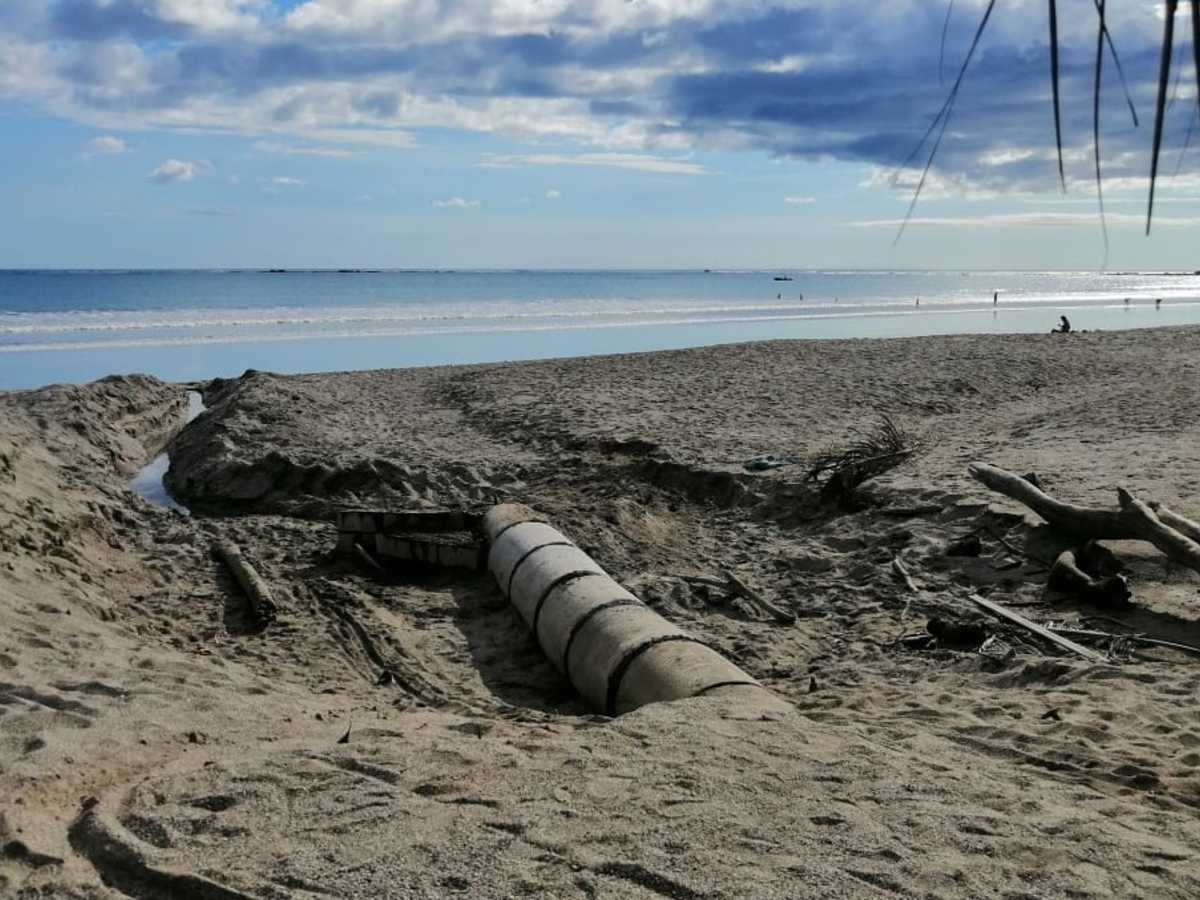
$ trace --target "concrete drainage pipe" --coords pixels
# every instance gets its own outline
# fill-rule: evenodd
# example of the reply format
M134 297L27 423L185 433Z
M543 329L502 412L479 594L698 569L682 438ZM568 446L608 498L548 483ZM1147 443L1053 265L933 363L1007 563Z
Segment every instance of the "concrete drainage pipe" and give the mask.
M490 544L488 566L503 593L530 627L546 655L595 709L613 717L650 703L702 695L731 694L742 700L776 706L781 702L748 675L711 648L672 625L615 582L592 559L525 505L507 504L494 507L485 515L483 527Z

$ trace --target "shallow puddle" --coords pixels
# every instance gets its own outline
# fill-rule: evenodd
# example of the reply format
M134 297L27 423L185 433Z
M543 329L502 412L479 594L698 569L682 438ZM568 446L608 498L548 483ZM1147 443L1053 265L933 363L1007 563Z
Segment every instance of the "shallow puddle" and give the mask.
M163 481L170 464L168 453L164 450L137 473L130 483L130 488L154 505L178 511L186 515L190 514L188 508L174 500L170 495ZM198 391L188 391L188 410L185 424L192 421L205 410L201 395Z

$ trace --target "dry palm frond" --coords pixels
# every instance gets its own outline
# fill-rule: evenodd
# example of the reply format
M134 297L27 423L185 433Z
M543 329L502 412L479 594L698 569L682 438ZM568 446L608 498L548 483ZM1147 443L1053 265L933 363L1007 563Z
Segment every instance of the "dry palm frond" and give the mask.
M1150 233L1153 211L1155 188L1158 172L1165 114L1168 105L1167 96L1174 39L1174 22L1178 7L1178 0L1165 0L1165 18L1156 109L1156 116L1152 150L1150 179L1146 226L1146 234ZM1191 15L1193 52L1198 88L1200 88L1200 0L1191 0ZM1190 141L1191 127L1190 123L1188 139Z
M995 5L995 0L988 0L957 77L940 109L913 150L900 166L893 181L911 165L933 137L933 142L924 163L923 170L893 243L899 241L911 219L946 131L966 71L978 47ZM1106 245L1108 240L1103 204L1099 141L1099 111L1103 58L1106 49L1111 57L1135 127L1139 125L1137 113L1118 52L1106 20L1106 0L1091 0L1099 21L1093 95L1093 139L1100 222ZM1170 105L1171 71L1176 17L1181 0L1163 0L1164 26L1152 147L1146 227L1147 234L1151 226L1166 112ZM1060 184L1065 190L1060 92L1059 33L1057 0L1048 0L1050 68L1056 149ZM1200 98L1200 0L1187 0L1190 7L1193 55L1198 92ZM946 39L954 2L950 0L943 23L941 45L939 52L939 81L943 78ZM1195 119L1189 125L1183 153L1188 149Z
M841 502L849 501L864 482L900 465L916 454L921 449L916 438L883 414L878 425L846 446L822 451L811 460L806 478L810 481L822 483L822 493Z
M1192 141L1193 135L1197 121L1200 117L1200 107L1198 107L1191 119L1185 137L1184 143L1180 151L1175 170L1174 175L1178 176L1182 168L1185 157Z
M898 242L912 216L949 123L958 94L967 71L977 49L997 0L989 0L954 83L944 103L913 151L901 166L901 171L907 168L910 162L918 155L934 132L937 131L937 136L933 143L911 201L893 243Z
M1140 123L1121 61L1110 31L1105 21L1102 0L1092 0L1100 17L1100 39L1107 44L1114 66L1119 78L1125 101L1130 113L1133 127L1139 127Z
M1093 94L1093 139L1096 187L1100 224L1103 237L1105 269L1107 265L1109 250L1109 241L1105 214L1102 184L1100 138L1100 99L1101 95L1106 26L1106 0L1097 0L1096 6L1099 16L1099 24L1095 62L1095 84Z
M1060 74L1057 16L1057 9L1056 0L1049 0L1049 26L1050 54L1053 106L1058 167L1061 188L1065 193L1066 189L1063 156L1059 78Z
M944 71L945 51L948 32L954 6L954 0L949 1L942 29L939 56L939 84L944 83Z

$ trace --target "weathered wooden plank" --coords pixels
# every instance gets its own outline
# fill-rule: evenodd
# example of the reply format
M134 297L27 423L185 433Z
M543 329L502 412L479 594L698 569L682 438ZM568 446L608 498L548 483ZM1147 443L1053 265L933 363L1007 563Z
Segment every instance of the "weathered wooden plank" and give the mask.
M1091 662L1102 663L1107 661L1105 656L1055 633L994 601L972 594L969 599L984 610L995 616L1018 626L1071 653Z

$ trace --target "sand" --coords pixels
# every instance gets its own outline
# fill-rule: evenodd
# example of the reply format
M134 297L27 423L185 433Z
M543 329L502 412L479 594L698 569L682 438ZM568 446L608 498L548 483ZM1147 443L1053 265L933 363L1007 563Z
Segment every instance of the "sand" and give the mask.
M172 440L170 485L196 516L156 508L126 487L184 418L184 387L137 376L0 396L0 896L157 897L1189 897L1200 895L1200 713L1200 658L1156 650L1097 664L1062 656L989 621L1001 642L990 651L906 648L897 638L922 632L929 617L972 619L968 594L982 592L1038 620L1087 621L1200 644L1200 578L1140 542L1110 544L1127 565L1136 606L1103 614L1045 595L1043 560L1070 543L966 475L972 459L1039 475L1048 491L1073 502L1112 505L1118 485L1200 517L1200 328L1098 334L770 343L641 355L488 366L287 377L258 373L202 386L209 409ZM485 572L398 572L382 579L333 554L337 508L483 506L502 499L533 505L661 614L721 650L792 706L767 715L713 697L651 705L612 721L593 713L546 660ZM760 454L811 456L883 413L927 436L927 452L871 483L857 512L823 505L798 466L750 474L740 464ZM257 630L235 585L208 553L213 539L234 540L275 590L279 621ZM793 626L694 578L727 572L798 617ZM946 543L974 531L983 539L979 558L946 557ZM914 594L893 570L898 557L918 586Z

